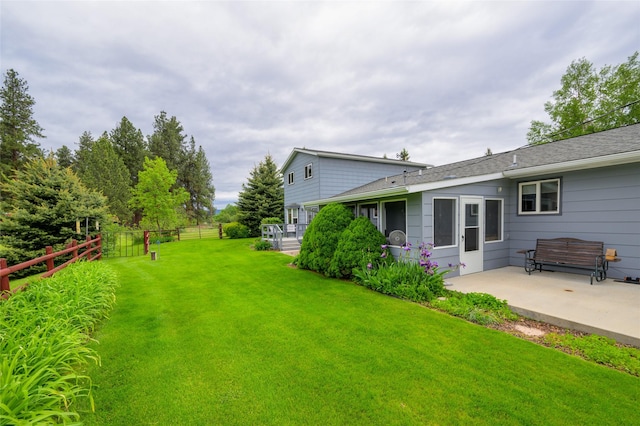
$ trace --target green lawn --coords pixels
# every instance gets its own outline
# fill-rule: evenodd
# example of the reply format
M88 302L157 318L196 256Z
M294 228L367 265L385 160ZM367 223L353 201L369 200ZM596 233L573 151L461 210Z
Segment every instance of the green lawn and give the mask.
M96 414L81 413L88 425L191 425L320 424L324 425L499 424L563 425L568 424L631 424L639 422L640 379L541 346L339 280L333 280L287 266L291 258L280 253L251 251L252 240L223 240L211 239L162 244L157 262L145 257L106 260L120 275L117 306L96 336L103 366L92 368Z

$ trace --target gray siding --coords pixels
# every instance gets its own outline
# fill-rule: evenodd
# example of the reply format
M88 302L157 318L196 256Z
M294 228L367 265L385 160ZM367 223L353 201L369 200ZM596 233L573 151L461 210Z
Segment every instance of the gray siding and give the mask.
M383 177L401 174L405 169L410 170L406 166L378 163L369 163L362 161L347 160L319 157L320 168L318 175L321 179L320 198L328 198Z
M606 248L616 248L621 262L610 264L609 276L613 278L622 278L626 276L639 277L640 271L640 164L630 164L605 168L565 173L561 175L543 176L539 178L561 177L561 215L545 215L521 216L517 215L518 182L533 180L529 179L512 182L509 190L510 196L510 265L522 265L523 255L515 253L521 249L535 248L536 238L548 238L569 237L604 242Z
M304 201L316 199L320 199L320 182L318 173L315 169L318 157L307 154L297 154L287 169L283 171L285 197L284 202L285 206L293 204L299 204ZM304 179L304 170L306 165L313 163L314 167L313 174L315 175L310 179ZM294 183L291 185L288 184L288 174L294 171Z
M299 204L308 201L328 198L383 177L400 174L406 169L407 171L416 170L405 165L399 165L330 158L298 152L286 169L282 171L284 180L284 206ZM304 179L304 171L307 164L312 164L313 177L309 179ZM288 185L288 176L289 172L294 172L294 181L293 185ZM300 223L304 223L304 215L300 214Z
M509 232L510 204L508 198L510 182L507 178L499 180L442 189L440 190L422 193L422 238L426 243L433 241L433 198L455 198L458 212L459 213L460 196L481 196L485 199L502 199L504 212L503 233L503 240L496 242L485 242L483 248L483 270L495 269L509 265L509 244L508 236ZM460 262L458 245L452 247L434 248L433 257L443 268L450 264L456 264ZM458 217L457 228L458 242L460 233L460 223ZM448 276L455 276L459 275L458 271L454 271Z

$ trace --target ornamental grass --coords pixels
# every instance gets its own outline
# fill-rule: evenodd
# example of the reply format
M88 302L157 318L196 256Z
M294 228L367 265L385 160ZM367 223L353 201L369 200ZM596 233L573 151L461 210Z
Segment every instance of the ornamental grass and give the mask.
M87 346L97 324L107 316L114 304L116 281L114 272L104 263L77 262L50 278L34 282L25 290L0 303L0 424L75 424L80 417L74 408L78 400L84 398L93 406L91 378L82 372L89 362L99 363L99 358L95 350Z

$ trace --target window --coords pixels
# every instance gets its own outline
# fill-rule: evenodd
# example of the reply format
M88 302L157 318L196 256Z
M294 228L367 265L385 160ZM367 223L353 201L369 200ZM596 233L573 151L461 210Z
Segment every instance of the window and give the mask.
M503 221L503 199L487 199L485 202L485 242L489 242L502 241L503 239L502 235Z
M527 182L519 183L519 197L518 214L556 214L560 213L560 179L550 179L541 181Z
M312 170L312 164L309 164L305 166L305 172L304 170L305 175L304 176L305 179L309 179L313 177Z
M384 203L384 221L383 225L384 229L384 234L387 238L391 232L395 230L401 231L406 234L406 201L402 200L403 201L393 201Z
M434 247L452 246L456 246L456 199L434 198L433 203L434 238Z
M294 184L294 172L290 172L288 175L288 184L290 185Z
M287 210L287 224L297 224L298 222L298 209L296 208L290 208L288 209Z

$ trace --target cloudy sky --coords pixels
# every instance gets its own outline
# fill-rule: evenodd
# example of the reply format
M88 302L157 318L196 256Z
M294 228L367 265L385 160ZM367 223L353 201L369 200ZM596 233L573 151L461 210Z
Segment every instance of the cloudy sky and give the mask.
M640 1L559 2L315 1L14 1L0 0L0 70L14 69L29 84L29 93L35 100L35 118L46 131L40 147L54 150L64 145L76 150L79 137L86 130L96 137L115 128L124 115L146 136L151 134L154 117L163 111L181 121L186 134L205 148L212 170L218 208L235 201L252 168L270 153L280 166L294 147L391 157L406 147L411 160L438 165L483 155L488 148L497 153L524 145L530 120L547 120L544 108L571 61L585 57L597 67L622 63L640 47Z

